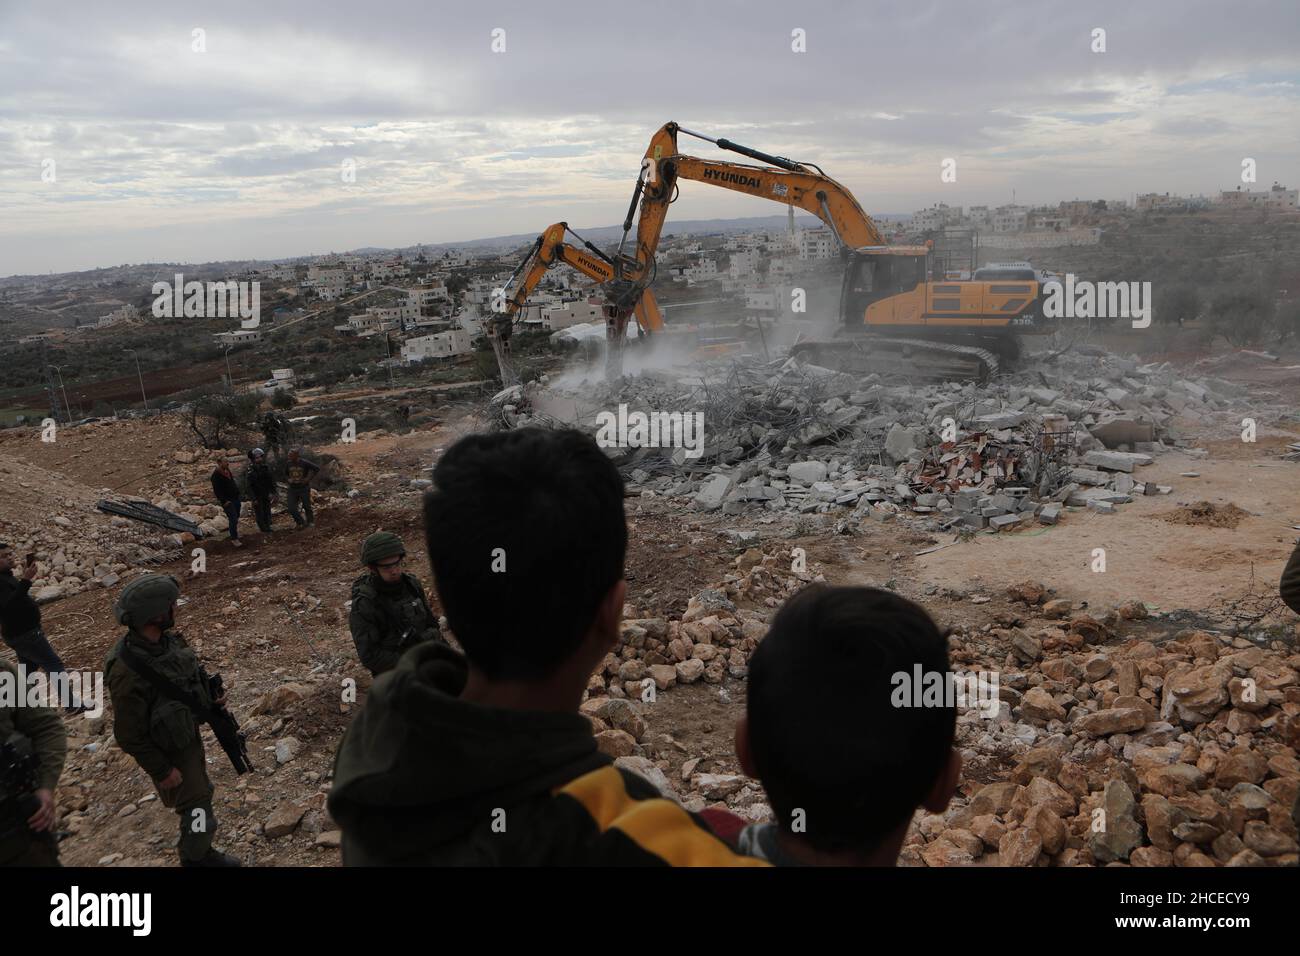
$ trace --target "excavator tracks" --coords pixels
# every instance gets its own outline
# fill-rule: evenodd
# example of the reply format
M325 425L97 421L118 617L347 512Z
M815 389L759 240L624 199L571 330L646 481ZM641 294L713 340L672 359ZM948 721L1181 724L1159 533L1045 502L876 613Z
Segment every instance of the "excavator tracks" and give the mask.
M985 381L999 373L1000 361L997 354L982 347L935 340L872 336L858 338L796 344L792 350L792 354L818 365L856 374L902 375L936 381Z

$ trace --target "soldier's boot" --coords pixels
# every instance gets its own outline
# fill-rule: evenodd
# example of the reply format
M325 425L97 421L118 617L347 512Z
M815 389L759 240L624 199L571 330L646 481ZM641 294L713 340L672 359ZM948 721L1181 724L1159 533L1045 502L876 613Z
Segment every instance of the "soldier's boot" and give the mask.
M213 848L203 857L197 860L186 860L182 858L182 867L242 867L242 861L238 858Z

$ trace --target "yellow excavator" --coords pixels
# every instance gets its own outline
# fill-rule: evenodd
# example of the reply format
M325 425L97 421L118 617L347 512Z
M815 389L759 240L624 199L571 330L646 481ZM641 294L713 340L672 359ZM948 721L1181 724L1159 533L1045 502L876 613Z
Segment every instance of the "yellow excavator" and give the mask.
M549 269L560 264L568 265L604 287L622 278L622 269L636 262L612 258L568 227L566 222L558 222L550 226L539 235L505 284L494 303L495 315L488 324L488 333L500 368L503 387L517 384L518 378L510 358L510 340L515 320L528 298ZM613 326L617 326L619 349L610 348L611 361L618 361L629 315L634 316L643 335L658 333L664 328L662 315L652 291L644 287L638 288L624 280L619 286L624 295L635 294L635 300L619 300L612 285L607 289L608 303L605 307L608 339ZM569 233L581 244L582 249L565 241Z
M850 192L811 163L802 163L687 130L670 121L655 133L645 154L625 221L623 242L610 262L615 274L607 283L607 330L612 364L617 362L623 331L654 279L656 252L669 205L676 199L679 179L693 180L804 209L821 218L838 241L845 266L840 297L840 318L845 333L828 342L804 342L793 349L815 363L855 371L889 370L937 378L986 379L1019 353L1017 335L1052 332L1056 328L1042 316L1042 285L1028 269L1022 277L1000 276L951 281L935 266L932 244L890 246ZM678 133L692 136L767 164L759 166L699 158L678 152ZM638 206L636 242L633 252L623 254Z

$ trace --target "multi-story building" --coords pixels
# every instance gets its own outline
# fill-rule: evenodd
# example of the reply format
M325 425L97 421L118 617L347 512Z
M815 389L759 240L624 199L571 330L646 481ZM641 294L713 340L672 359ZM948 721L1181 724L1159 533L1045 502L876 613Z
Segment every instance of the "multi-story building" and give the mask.
M418 309L437 307L449 299L445 284L414 287L408 290L408 302Z
M962 216L962 207L951 207L944 203L939 203L932 207L918 211L912 215L911 223L913 231L920 232L939 230L948 225L954 225L959 222Z
M342 298L346 290L346 284L341 281L330 281L317 283L313 288L321 300L332 301Z
M370 307L367 312L379 318L381 322L389 323L394 327L399 326L404 320L413 319L419 316L419 308L409 303L386 307L374 306Z
M801 230L798 236L798 256L801 261L832 259L836 254L836 241L829 229L823 228Z
M995 233L1016 232L1022 232L1027 229L1029 208L1020 205L1008 204L996 208L991 217L992 228Z
M604 320L603 303L599 297L591 297L586 299L567 303L561 306L546 309L541 312L540 321L541 329L545 331L555 331L575 325Z
M452 329L447 331L409 339L401 345L401 359L407 363L439 358L447 358L472 352L471 333L464 329Z
M1169 194L1167 192L1163 194L1151 193L1137 195L1135 204L1137 211L1168 211L1186 209L1188 200L1184 197Z
M750 248L739 250L731 254L728 270L732 279L738 280L746 278L755 274L761 257L757 249Z
M717 278L717 264L715 259L701 258L696 262L685 267L682 272L689 286L702 281L709 281Z
M1217 201L1220 205L1239 208L1248 207L1260 207L1274 209L1296 209L1300 200L1300 190L1289 189L1275 182L1269 190L1247 191L1240 188L1230 191L1222 191Z
M140 319L140 312L134 305L124 304L120 308L100 317L93 327L99 329L110 327L118 324L135 322Z

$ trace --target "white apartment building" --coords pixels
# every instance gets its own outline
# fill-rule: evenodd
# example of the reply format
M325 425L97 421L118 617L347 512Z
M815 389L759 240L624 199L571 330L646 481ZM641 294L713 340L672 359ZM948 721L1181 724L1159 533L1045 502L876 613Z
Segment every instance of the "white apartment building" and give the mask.
M697 282L713 280L717 278L717 263L714 259L701 258L700 260L685 267L682 272L689 286Z
M930 231L942 229L946 225L955 224L961 219L962 211L961 207L951 207L944 203L939 203L932 207L915 212L912 216L911 224L914 231Z
M445 285L429 285L412 288L408 290L408 302L417 309L437 306L449 298Z
M739 280L756 274L761 254L755 249L750 248L742 251L733 252L730 258L728 270L732 279Z
M372 263L367 270L368 277L374 279L386 279L408 276L409 268L402 262L393 261L389 262Z
M338 283L345 284L348 280L348 271L335 264L324 266L311 265L308 269L308 274L301 284L305 287L316 288L323 284L333 284Z
M472 349L470 333L463 329L453 329L446 331L409 339L404 342L401 348L401 357L404 362L416 362L439 358L446 358L470 353Z
M992 228L995 233L1022 232L1027 229L1029 211L1027 207L1009 204L998 207L992 214Z
M601 299L594 297L567 303L561 306L546 309L541 312L540 322L543 331L555 331L575 325L604 320L603 304Z
M320 300L333 301L342 298L346 289L345 283L341 281L319 283L313 287Z
M798 236L798 257L801 261L822 260L834 258L837 251L835 238L829 229L823 228L801 230Z

